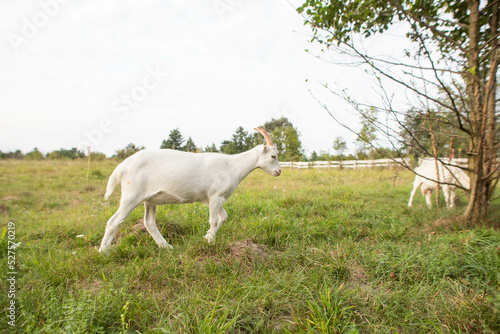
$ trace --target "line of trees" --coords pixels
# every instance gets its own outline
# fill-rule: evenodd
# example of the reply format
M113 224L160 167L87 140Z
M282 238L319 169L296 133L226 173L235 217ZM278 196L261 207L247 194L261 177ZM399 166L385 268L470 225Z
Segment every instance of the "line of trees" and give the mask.
M190 136L186 141L178 128L171 130L167 139L163 140L160 148L165 149L173 149L192 152L219 152L227 154L237 154L246 151L263 142L262 136L253 130L247 131L240 125L232 135L231 139L223 140L218 148L214 142L203 149L197 146ZM278 159L298 161L305 159L302 144L299 138L300 134L297 129L285 116L278 119L273 119L262 126L270 135L279 151Z
M280 161L325 161L360 160L384 158L383 154L373 149L362 140L358 138L354 143L356 147L355 153L346 155L348 149L347 142L340 136L335 138L331 147L334 153L321 151L319 152L313 151L309 157L305 155L300 138L300 133L294 125L285 117L266 122L263 126L270 134L279 152L278 157ZM160 146L161 149L172 149L190 152L220 152L226 154L236 154L246 151L263 142L262 136L253 130L247 131L240 125L232 135L230 139L225 140L218 146L214 143L203 148L197 146L191 136L186 140L178 128L171 130L167 138L163 140ZM24 155L19 149L14 152L0 152L0 159L24 159L31 160L52 159L77 159L86 157L85 152L76 148L56 150L45 155L36 148ZM121 161L146 147L130 143L124 148L115 151L115 155L110 157ZM376 129L361 121L362 127L361 131L368 137L373 139L377 137ZM98 152L91 152L91 160L101 160L106 159L106 155Z
M335 153L313 151L309 157L305 155L300 138L300 132L285 116L265 123L263 126L270 134L279 152L278 158L282 161L289 161L354 160L377 159L386 157L383 153L367 145L365 141L360 138L356 139L354 143L356 147L354 154L345 154L348 150L347 143L343 137L339 136L334 139L331 147ZM160 148L167 148L192 152L219 152L227 154L237 154L248 150L262 142L261 135L253 131L248 132L241 125L235 131L230 139L222 141L218 148L214 143L203 148L197 147L190 136L186 141L178 128L171 130L167 139L163 140L162 144ZM377 129L362 119L360 131L365 137L374 140L377 138ZM389 153L392 149L386 148L384 152Z
M63 159L72 160L86 157L85 152L76 148L66 149L62 148L58 150L53 151L45 155L36 147L33 150L25 154L23 154L20 150L16 150L12 152L4 152L0 151L0 159L15 159L38 160L46 159L55 160L61 160ZM92 152L91 155L92 160L102 160L106 159L106 155L104 153L96 152Z
M167 138L163 140L160 146L161 149L172 149L190 152L219 152L227 154L237 154L246 151L263 142L262 136L253 130L247 131L240 125L236 130L230 139L223 141L218 148L214 143L203 148L197 146L191 136L186 140L178 128L171 130ZM299 138L300 134L297 129L285 116L265 123L263 127L268 131L279 151L279 160L286 160L299 161L305 159L301 142ZM56 150L45 155L36 148L24 155L19 149L13 152L0 152L0 159L26 159L30 160L53 159L76 159L86 157L85 152L76 148ZM118 160L122 160L145 148L144 146L138 146L133 143L129 143L125 148L117 150L112 157ZM106 158L105 154L97 152L92 152L90 157L94 160L101 160Z

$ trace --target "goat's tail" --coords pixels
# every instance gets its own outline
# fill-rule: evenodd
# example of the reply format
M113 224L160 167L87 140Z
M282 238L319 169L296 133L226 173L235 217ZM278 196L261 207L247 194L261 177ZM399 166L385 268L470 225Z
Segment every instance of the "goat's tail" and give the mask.
M119 182L120 184L121 178L120 172L121 168L120 169L121 165L118 165L113 172L109 178L107 186L105 196L104 194L104 198L106 201L110 197L114 190L114 189Z

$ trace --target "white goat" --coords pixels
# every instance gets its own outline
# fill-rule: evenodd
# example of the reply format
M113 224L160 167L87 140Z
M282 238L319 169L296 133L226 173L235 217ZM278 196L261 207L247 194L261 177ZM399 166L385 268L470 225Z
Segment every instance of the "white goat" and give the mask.
M172 247L158 231L155 220L157 205L201 202L209 206L209 217L210 228L204 237L208 242L212 242L218 230L227 219L227 215L223 207L224 202L229 198L243 179L256 168L260 168L269 174L278 177L281 173L280 165L277 156L277 151L269 135L262 127L254 129L261 133L266 140L266 144L259 145L248 151L235 155L228 155L217 153L191 153L165 149L151 150L141 150L128 158L118 165L109 178L105 199L109 198L117 184L121 182L121 192L120 207L107 223L105 233L99 251L104 252L108 249L119 226L139 204L143 202L145 206L144 224L160 248Z
M456 190L457 186L468 190L470 186L469 176L459 167L446 165L437 160L437 171L436 170L436 160L423 160L421 164L415 170L416 175L414 180L413 187L409 201L408 206L411 207L414 196L420 185L422 194L425 197L427 206L431 209L432 205L431 197L433 190L437 189L437 182L439 182L445 197L447 207L454 207L456 199Z

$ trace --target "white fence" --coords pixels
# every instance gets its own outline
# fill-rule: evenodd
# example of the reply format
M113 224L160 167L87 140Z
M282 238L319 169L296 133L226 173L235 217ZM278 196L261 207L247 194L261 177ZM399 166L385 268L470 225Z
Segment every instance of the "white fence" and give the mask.
M451 164L457 165L463 167L468 167L468 159L466 158L455 158L451 160ZM429 157L425 158L419 158L419 165L425 160L430 161L434 161L434 158L430 158ZM445 162L449 160L448 158L439 158L440 160Z
M336 161L323 161L301 162L280 162L281 167L286 168L296 168L300 169L317 168L343 168L354 169L359 168L382 167L389 167L398 166L398 162L400 163L404 162L402 158L398 158L393 160L391 159L362 160L358 160ZM460 159L453 159L452 162L462 166L467 166L467 159L464 158ZM445 157L443 160L447 160Z

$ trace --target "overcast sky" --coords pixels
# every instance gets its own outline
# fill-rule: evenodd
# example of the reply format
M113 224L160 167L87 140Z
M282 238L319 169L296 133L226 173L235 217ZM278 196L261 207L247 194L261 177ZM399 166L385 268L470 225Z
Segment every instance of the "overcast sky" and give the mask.
M74 0L0 1L0 117L0 151L20 149L25 153L36 147L45 153L61 148L92 146L92 150L111 154L130 143L157 149L172 129L179 128L185 138L191 136L198 147L204 147L230 138L239 125L248 131L274 118L285 116L298 128L306 154L330 150L335 136L344 136L350 149L354 148L353 137L333 121L319 104L312 99L306 83L339 114L351 118L343 105L328 98L319 86L319 82L356 87L363 93L369 90L369 83L359 81L354 69L335 66L319 60L307 53L305 49L320 50L309 43L310 34L301 17L287 0L165 0L133 1Z

